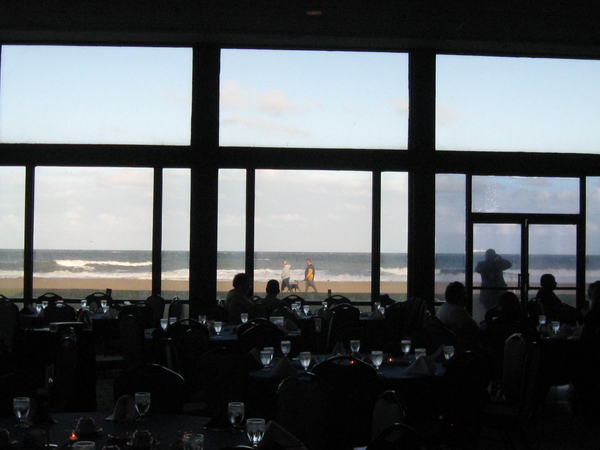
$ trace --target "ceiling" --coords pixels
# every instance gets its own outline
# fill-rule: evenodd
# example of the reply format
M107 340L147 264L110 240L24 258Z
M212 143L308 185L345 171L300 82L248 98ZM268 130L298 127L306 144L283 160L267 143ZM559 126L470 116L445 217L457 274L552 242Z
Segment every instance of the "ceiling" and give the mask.
M438 52L513 54L600 57L599 7L596 3L558 0L499 0L493 1L475 0L229 0L4 0L0 4L0 38L4 43L53 42L129 44L188 45L204 42L212 42L226 46L384 50L433 49ZM307 11L320 11L318 15L308 15Z

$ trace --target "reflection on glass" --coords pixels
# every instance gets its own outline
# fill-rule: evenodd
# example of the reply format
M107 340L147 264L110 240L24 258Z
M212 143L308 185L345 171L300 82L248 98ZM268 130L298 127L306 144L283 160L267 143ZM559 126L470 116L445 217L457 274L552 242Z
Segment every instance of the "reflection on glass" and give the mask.
M370 293L372 202L372 178L370 173L361 172L325 171L257 170L256 174L254 292L260 294L266 291L266 282L271 279L281 281L284 260L289 264L291 285L298 284L302 298L312 301L323 301L329 289L353 300L370 301ZM304 281L306 273L314 270L314 289Z
M251 146L317 148L361 148L406 149L408 124L408 55L398 53L222 49L221 53L220 146Z
M406 300L407 286L407 246L408 224L408 174L397 172L382 172L381 177L381 256L380 279L380 293L388 294L396 300L401 301Z
M25 167L6 167L0 167L0 219L0 268L0 292L10 298L17 297L23 297L24 234L25 180Z
M597 143L600 139L600 129L597 125L600 120L600 61L587 60L438 55L436 69L436 148L442 150L597 153Z
M162 296L169 298L178 297L184 299L189 298L189 248L190 226L190 201L191 173L190 169L163 169L163 203L162 226Z
M511 177L489 176L474 176L472 180L473 191L472 202L472 212L534 213L559 214L579 214L579 180L574 178Z
M103 291L114 283L120 286L113 288L113 297L121 299L138 299L148 297L151 293L151 270L152 190L153 182L152 169L53 167L38 167L36 171L35 200L34 271L34 296L52 291L66 298L81 296L79 292Z
M2 46L2 58L0 94L0 141L8 143L146 144L157 145L189 145L191 122L192 48L164 48L77 46L6 46Z

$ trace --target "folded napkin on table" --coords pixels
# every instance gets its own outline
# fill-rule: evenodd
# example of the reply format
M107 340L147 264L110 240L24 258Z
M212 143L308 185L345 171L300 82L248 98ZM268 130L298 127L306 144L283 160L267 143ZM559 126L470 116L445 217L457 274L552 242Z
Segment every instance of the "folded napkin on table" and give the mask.
M333 349L332 354L333 356L342 355L346 355L349 353L348 352L345 347L341 341L338 341L335 345Z
M264 435L258 446L258 448L266 450L306 450L305 445L294 436L274 421L269 421L266 426Z
M385 317L377 308L370 313L368 317L372 319L376 319L383 320Z
M135 408L134 400L132 396L128 395L122 395L117 401L112 415L106 417L106 420L115 421L132 421L136 419L137 415Z
M260 349L256 348L254 348L248 353L248 357L246 358L249 370L258 370L263 368L263 365L260 359Z
M287 333L294 331L298 331L299 329L298 325L293 321L288 319L286 319L283 326L283 330L286 334Z
M444 346L442 345L430 356L430 360L437 362L442 362L446 361L444 354Z
M280 358L278 362L275 365L272 371L272 376L279 378L286 378L294 375L299 372L291 365L290 361L286 358Z
M406 374L417 375L435 375L436 370L435 364L425 356L421 356L408 367L405 372Z
M227 405L218 411L204 426L205 429L219 431L224 430L228 430L232 428L232 424L229 420L227 413Z

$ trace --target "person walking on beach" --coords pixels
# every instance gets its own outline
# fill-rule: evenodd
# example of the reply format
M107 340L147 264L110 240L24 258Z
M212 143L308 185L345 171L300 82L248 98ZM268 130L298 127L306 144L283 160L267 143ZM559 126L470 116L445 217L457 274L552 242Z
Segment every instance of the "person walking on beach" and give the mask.
M286 261L284 261L282 270L281 275L282 282L281 285L281 292L282 292L287 288L288 292L291 292L290 281L290 275L291 265Z
M305 285L305 292L307 292L309 287L312 287L315 293L317 293L318 292L314 282L315 276L315 269L310 259L307 259L306 262L307 265L305 271L305 279L304 277Z
M488 249L485 254L485 260L478 263L474 271L481 275L481 288L489 287L498 288L507 286L503 276L503 272L511 267L513 264L496 253L494 249ZM501 289L481 289L480 300L486 312L497 305L499 297L506 291Z

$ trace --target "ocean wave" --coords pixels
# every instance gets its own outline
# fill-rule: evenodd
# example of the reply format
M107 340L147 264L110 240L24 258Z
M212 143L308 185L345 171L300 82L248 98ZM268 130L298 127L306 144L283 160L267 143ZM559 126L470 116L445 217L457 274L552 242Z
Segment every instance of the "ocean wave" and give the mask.
M71 267L75 268L77 267L84 268L90 266L104 266L127 267L151 267L152 263L151 261L137 262L115 261L101 261L79 260L56 260L56 264L60 266Z

